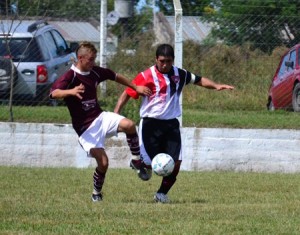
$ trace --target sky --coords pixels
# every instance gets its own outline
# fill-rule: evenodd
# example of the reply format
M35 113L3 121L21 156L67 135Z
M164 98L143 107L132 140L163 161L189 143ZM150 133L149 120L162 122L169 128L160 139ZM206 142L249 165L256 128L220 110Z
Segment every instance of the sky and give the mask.
M140 0L139 3L138 3L136 8L138 12L139 12L141 8L147 4L146 1L147 0ZM155 7L155 0L152 0L152 5L154 6L155 12L158 12L159 11L158 7Z

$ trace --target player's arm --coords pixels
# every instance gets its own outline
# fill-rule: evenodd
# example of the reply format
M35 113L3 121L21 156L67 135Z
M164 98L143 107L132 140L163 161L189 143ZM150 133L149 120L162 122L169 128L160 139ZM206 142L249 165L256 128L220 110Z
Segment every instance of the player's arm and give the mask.
M134 84L128 79L124 76L120 74L117 74L116 76L116 80L115 80L116 82L131 88L131 89L135 90L138 94L142 95L146 95L147 96L151 95L151 91L148 87L142 86L138 86Z
M80 86L75 86L74 88L70 89L62 90L64 89L55 89L51 92L50 97L54 99L62 99L69 96L75 96L79 98L79 99L83 99L82 98L81 94L84 93L85 89L85 88L83 84L78 85Z
M196 85L204 87L208 89L215 89L219 91L219 90L230 89L230 90L234 89L234 87L230 85L223 84L219 84L207 78L203 77L202 77L198 83L196 83Z
M131 97L127 94L126 90L124 91L123 92L119 98L115 107L114 110L115 113L120 113L122 109L126 104L130 98Z

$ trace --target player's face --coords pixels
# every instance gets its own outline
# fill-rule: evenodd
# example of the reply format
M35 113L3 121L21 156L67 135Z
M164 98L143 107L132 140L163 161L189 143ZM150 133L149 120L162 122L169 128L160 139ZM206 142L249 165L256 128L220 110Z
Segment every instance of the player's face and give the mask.
M95 63L96 55L93 53L88 53L86 54L81 56L80 60L81 66L81 70L84 71L90 71L93 67L94 65L95 67Z
M170 56L160 56L156 58L156 63L158 70L162 73L167 73L171 70L173 63L173 58Z

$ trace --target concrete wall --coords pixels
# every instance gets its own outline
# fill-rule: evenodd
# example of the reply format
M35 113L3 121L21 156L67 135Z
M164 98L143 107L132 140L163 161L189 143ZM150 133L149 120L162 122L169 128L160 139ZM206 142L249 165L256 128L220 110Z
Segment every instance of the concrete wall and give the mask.
M182 170L208 171L217 170L243 171L264 172L276 172L291 173L300 172L300 131L296 130L231 129L199 128L182 128L183 154L183 159ZM48 167L75 167L82 168L95 166L95 159L87 158L77 141L77 136L70 125L51 124L19 123L9 123L5 122L0 124L0 165L13 166ZM121 133L118 137L107 139L106 144L106 148L110 161L110 167L115 168L128 168L130 157L130 153L126 143L125 135Z

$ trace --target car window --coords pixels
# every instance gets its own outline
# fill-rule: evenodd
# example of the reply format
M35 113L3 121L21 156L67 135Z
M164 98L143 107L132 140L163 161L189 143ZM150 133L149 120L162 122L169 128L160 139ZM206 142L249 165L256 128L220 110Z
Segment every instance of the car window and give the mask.
M296 64L296 52L294 49L292 52L291 50L289 61L293 62L293 67L287 67L287 71L290 71L294 69Z
M38 45L39 43L39 47L36 47L40 49L38 50L41 55L42 55L43 59L43 61L48 61L50 59L50 55L48 50L46 46L45 45L45 41L41 35L40 35L35 38L37 42Z
M38 48L37 44L35 40L31 38L11 38L9 41L8 45L10 49L10 53L7 47L7 42L4 38L0 38L0 56L11 56L11 57L14 62L34 62L41 61L42 57L38 49Z
M282 61L280 69L278 73L278 77L282 77L287 70L286 67L285 62L288 61L290 55L288 54L286 55L285 55Z
M57 54L61 55L64 54L65 54L66 50L68 47L64 39L61 35L60 33L55 30L52 30L51 32L56 43L57 49L58 47Z
M45 43L47 44L47 48L48 48L50 53L52 57L56 57L58 56L57 51L57 49L56 44L52 35L50 32L51 31L49 31L45 33Z

